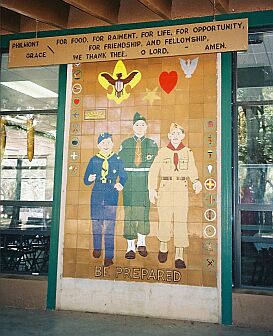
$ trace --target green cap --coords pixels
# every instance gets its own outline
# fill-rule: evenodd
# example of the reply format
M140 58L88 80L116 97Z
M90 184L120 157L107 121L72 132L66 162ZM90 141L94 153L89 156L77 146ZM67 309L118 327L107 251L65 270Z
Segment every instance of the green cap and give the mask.
M137 121L142 120L146 122L146 120L144 116L143 116L138 112L137 111L134 115L133 122L134 125Z

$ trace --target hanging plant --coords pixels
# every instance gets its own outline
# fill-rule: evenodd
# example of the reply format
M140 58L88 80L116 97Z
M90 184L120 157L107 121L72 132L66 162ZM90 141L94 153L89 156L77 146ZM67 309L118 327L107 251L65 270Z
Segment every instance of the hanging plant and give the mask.
M28 115L27 118L27 156L29 161L31 162L33 158L34 154L34 125L33 123L34 119L34 115Z
M6 144L6 130L5 126L6 122L4 118L2 117L0 117L0 144L0 157L1 163L4 155Z

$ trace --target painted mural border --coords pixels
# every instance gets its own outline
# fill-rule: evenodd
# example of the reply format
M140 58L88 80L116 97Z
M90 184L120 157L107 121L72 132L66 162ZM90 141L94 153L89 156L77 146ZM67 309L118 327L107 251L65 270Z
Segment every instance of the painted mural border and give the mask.
M232 199L231 191L232 189L232 178L230 169L232 156L231 141L231 122L232 118L231 99L232 57L231 53L223 53L221 60L221 70L222 78L225 78L221 85L221 123L230 126L223 128L221 136L221 145L222 155L226 160L222 160L221 219L221 297L222 315L221 319L223 324L232 324L232 234L232 223L231 219ZM54 202L60 202L54 205L53 216L53 225L50 248L50 260L48 278L48 296L47 307L50 309L56 309L56 292L57 280L58 248L61 186L62 176L62 171L55 169L54 182ZM211 16L184 19L167 20L108 26L37 32L37 37L45 37L96 32L102 32L143 28L168 26L182 24L207 22L212 20ZM57 131L56 156L55 167L62 167L63 158L64 130L64 110L66 98L66 76L65 72L66 66L61 66L60 69L59 94L59 101ZM216 16L216 20L247 18L249 19L249 28L259 28L273 26L273 10L268 11L249 12L234 14L228 14ZM31 32L1 36L1 51L7 49L10 40L19 39L32 38L36 37L36 32Z

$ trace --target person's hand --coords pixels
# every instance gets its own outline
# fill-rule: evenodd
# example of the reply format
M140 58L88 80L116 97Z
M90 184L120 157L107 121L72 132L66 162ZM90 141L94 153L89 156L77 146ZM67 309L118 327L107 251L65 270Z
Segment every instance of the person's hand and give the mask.
M198 180L196 180L193 184L193 188L195 192L195 194L197 194L201 192L202 190L202 185L200 181Z
M88 178L89 183L90 182L93 182L96 178L96 174L90 174Z
M117 191L121 191L123 188L122 184L120 183L116 183L114 186L115 189L117 189Z
M157 191L154 189L150 189L149 192L149 199L152 204L155 204L156 202L156 200L158 197Z

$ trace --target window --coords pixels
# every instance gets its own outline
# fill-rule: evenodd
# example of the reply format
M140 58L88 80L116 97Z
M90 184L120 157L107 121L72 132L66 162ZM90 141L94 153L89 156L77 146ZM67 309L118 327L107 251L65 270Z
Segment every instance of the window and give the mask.
M236 287L258 288L273 288L273 32L256 32L249 35L249 47L247 52L237 53L235 58L236 88L234 92L234 202L235 215L234 220L234 283Z
M46 67L11 69L7 68L8 55L4 54L1 61L1 96L0 129L1 151L0 188L0 273L46 274L48 269L49 248L50 240L50 229L52 218L52 206L55 152L58 87L58 67Z

